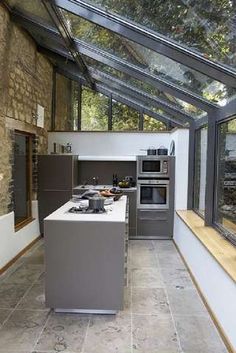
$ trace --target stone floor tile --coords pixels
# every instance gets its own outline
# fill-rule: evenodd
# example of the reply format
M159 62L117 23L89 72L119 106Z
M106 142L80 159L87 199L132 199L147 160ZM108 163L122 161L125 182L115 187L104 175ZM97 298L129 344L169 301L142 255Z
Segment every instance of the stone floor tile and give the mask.
M18 303L24 295L28 289L29 288L29 284L24 284L4 283L0 283L0 308L15 308Z
M45 307L45 291L44 284L40 283L35 283L32 287L22 299L17 307L17 309L21 309L40 310L49 310L49 309Z
M186 317L176 316L175 321L178 333L180 340L180 344L184 353L226 353L228 352L223 343L211 319L203 316L192 316Z
M174 269L178 269L183 268L181 269L186 269L186 268L180 256L176 253L168 252L167 253L160 251L162 252L157 252L157 257L160 268L164 268L166 267Z
M139 252L139 254L133 255L131 255L130 268L135 268L154 267L158 268L158 264L156 256L154 252L151 253L147 255L148 254L143 254L143 252Z
M168 267L162 267L161 270L163 280L166 286L169 287L180 289L195 289L194 285L188 272L187 269L181 268L174 268L170 267L166 266Z
M126 312L131 311L131 287L125 287L124 290L124 302L123 311Z
M115 315L93 315L90 322L84 346L83 353L131 353L131 315L120 312L119 314Z
M25 258L25 264L44 264L44 262L45 252L44 247L41 247L35 251L31 256Z
M32 285L32 283L38 279L40 275L44 270L44 266L42 265L35 265L31 264L26 265L24 264L14 272L11 274L6 278L5 278L3 283L9 283L24 284L28 284Z
M133 268L131 272L131 286L134 287L155 288L162 288L164 287L164 283L160 272L158 268L154 267L146 268L148 267L145 268Z
M71 352L80 353L82 348L89 320L89 315L75 314L55 313L51 313L51 314L42 334L37 343L35 347L35 351L64 352Z
M22 311L18 310L13 312L7 321L2 327L0 331L0 352L6 353L8 351L14 350L18 352L23 351L32 351L39 335L46 321L48 313L44 311Z
M133 315L132 319L133 339L133 352L142 353L179 353L179 346L176 333L171 318L167 320L160 320L159 316L149 315L150 316L142 315Z
M12 311L11 309L0 309L0 328L1 326L10 314Z
M209 316L209 315L196 289L182 289L172 288L166 287L171 308L173 315L202 315Z
M132 288L132 293L131 302L132 312L136 314L149 314L158 315L159 319L170 319L170 311L169 306L166 295L164 289L160 288Z

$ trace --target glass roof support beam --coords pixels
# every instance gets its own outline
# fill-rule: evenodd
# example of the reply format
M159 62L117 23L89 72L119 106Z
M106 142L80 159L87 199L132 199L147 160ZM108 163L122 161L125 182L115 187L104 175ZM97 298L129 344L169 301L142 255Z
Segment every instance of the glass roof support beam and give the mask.
M132 91L132 95L137 99L140 99L141 97L145 100L146 100L155 105L159 108L163 108L167 113L174 114L187 122L191 121L194 119L192 116L185 113L179 109L161 100L162 99L155 98L147 93L133 87L128 84L126 84L120 80L113 77L107 74L102 73L98 70L96 70L89 68L90 71L93 78L97 81L101 81L109 86L111 85L113 87L123 92L128 94Z
M202 97L192 93L176 84L167 81L149 73L144 72L142 69L123 60L118 58L111 54L78 40L73 40L76 45L76 51L111 67L127 74L154 86L162 91L170 94L186 102L196 106L205 111L214 111L219 107L215 104L211 103ZM33 34L36 33L41 43L41 46L49 47L46 42L44 43L40 39L40 35L43 35L54 41L60 47L64 44L62 39L58 33L53 29L41 23L38 23L23 15L16 12L12 12L13 19L23 27Z
M81 56L78 52L73 39L69 31L59 10L52 0L42 0L43 3L45 7L56 26L60 34L63 39L66 46L68 50L71 54L76 63L86 79L90 87L93 88L95 83L94 82L89 73L86 65L84 62L83 58Z
M176 61L202 73L212 78L232 87L236 87L236 72L227 67L223 66L204 57L203 56L184 47L155 32L153 32L110 13L96 7L81 0L55 0L55 4L60 7L96 24L98 24L135 42L170 58Z

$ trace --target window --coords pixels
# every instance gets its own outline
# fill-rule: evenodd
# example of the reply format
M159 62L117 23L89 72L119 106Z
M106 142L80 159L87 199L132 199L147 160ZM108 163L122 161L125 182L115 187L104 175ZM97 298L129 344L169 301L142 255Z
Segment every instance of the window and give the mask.
M108 97L100 93L93 91L87 87L83 87L82 91L81 112L81 131L104 131L108 130L108 121L109 101Z
M140 114L138 111L122 103L121 103L114 100L112 102L112 130L117 131L139 131Z
M55 113L55 131L73 131L78 129L78 100L79 96L78 89L78 83L63 76L64 75L56 74L56 82Z
M217 185L216 194L215 217L215 221L225 232L228 237L236 241L236 118L234 118L229 121L220 124L218 130L217 172Z
M32 150L32 136L21 132L16 132L15 135L14 158L14 169L13 173L14 177L14 204L15 222L15 226L18 227L25 224L25 222L31 219L31 194L32 174L31 170Z
M149 116L145 114L143 116L143 130L146 131L163 131L167 130L167 125L162 122L161 122L156 119Z
M205 206L206 176L207 154L207 127L204 127L196 131L195 140L195 155L194 178L194 210L202 216L206 215L205 214Z

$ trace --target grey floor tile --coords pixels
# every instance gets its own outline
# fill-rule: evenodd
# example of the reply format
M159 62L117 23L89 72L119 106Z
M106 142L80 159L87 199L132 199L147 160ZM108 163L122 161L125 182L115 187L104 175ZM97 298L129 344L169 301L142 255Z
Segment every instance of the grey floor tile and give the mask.
M181 268L173 268L170 266L166 266L168 267L162 267L161 270L162 275L164 282L167 287L170 287L180 289L193 289L195 288L187 269Z
M18 303L24 295L28 289L29 288L29 284L23 284L5 283L1 283L0 286L0 308L15 308Z
M134 287L155 288L162 288L164 287L164 283L162 279L161 273L157 267L152 267L148 268L133 268L131 272L131 286Z
M131 311L131 287L125 287L124 290L124 302L123 311L126 312Z
M5 353L12 350L19 351L32 351L39 335L46 321L48 313L43 311L14 311L10 317L7 321L2 327L0 331L0 351Z
M179 316L175 318L177 330L179 336L182 349L184 353L227 353L227 349L225 347L215 327L210 318L198 316L184 317Z
M12 311L11 309L0 309L0 328L1 326L10 314Z
M49 310L49 309L45 307L45 289L44 284L40 283L35 283L32 287L22 299L17 307L17 309L21 309L40 310Z
M88 330L83 351L85 353L131 353L131 318L130 314L120 313L116 315L96 316L92 316Z
M167 320L162 320L157 316L152 315L148 316L144 315L133 315L132 321L133 335L133 352L142 353L175 353L179 352L179 347L177 337L171 318Z
M26 258L25 259L25 264L44 264L44 256L45 254L44 247L41 247L35 251L32 255Z
M163 268L168 267L173 269L186 269L186 268L180 256L176 253L177 254L170 252L172 253L166 253L160 252L156 254L158 255L157 256L160 268Z
M158 315L159 319L170 319L170 314L169 305L167 299L164 289L160 288L132 288L132 296L131 300L132 312L136 314L149 314Z
M198 294L196 289L179 289L175 288L175 289L167 287L167 290L170 304L173 315L187 315L185 316L194 315L200 315L209 316L209 315L199 295Z
M156 256L154 252L153 252L149 254L143 254L141 251L139 254L133 255L131 253L130 269L135 268L154 267L158 267L158 264Z
M43 351L58 352L81 352L82 347L84 340L89 320L89 315L72 314L56 313L51 313L51 314L42 334L37 343L35 347L35 351L39 352Z
M40 275L44 270L44 266L42 265L29 264L27 265L24 264L9 276L5 278L3 283L7 283L26 284L31 284L38 279Z

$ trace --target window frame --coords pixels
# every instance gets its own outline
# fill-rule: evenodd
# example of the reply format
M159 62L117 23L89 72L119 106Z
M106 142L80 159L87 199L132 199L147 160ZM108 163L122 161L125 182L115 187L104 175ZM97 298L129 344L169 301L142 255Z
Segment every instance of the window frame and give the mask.
M26 217L22 220L18 222L17 223L15 219L14 222L15 231L18 231L33 220L32 213L33 188L32 176L33 162L32 164L33 148L33 142L34 134L32 134L28 132L15 129L14 132L14 136L19 135L23 136L28 138L27 149L28 149L27 158L27 174L26 178L27 188L27 194L28 198L27 203L27 217ZM13 201L14 212L15 214L15 204ZM15 183L15 177L14 179L13 183ZM13 153L14 157L15 159L15 153L14 155ZM15 140L14 138L14 142L15 144Z
M223 124L229 122L234 119L236 119L236 114L226 119L222 120L216 122L216 148L215 169L215 182L214 187L213 208L213 227L217 229L222 235L232 243L236 246L236 235L235 235L224 227L224 226L216 221L216 218L218 206L217 205L218 195L217 188L218 190L219 178L218 174L219 168L218 170L219 164L219 146L220 132L220 128L221 124Z

